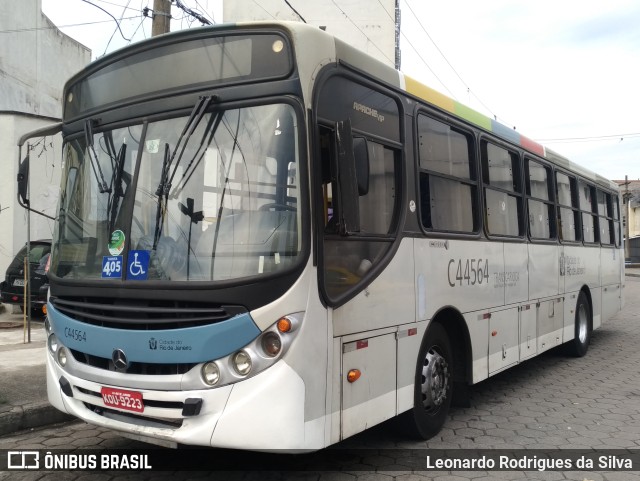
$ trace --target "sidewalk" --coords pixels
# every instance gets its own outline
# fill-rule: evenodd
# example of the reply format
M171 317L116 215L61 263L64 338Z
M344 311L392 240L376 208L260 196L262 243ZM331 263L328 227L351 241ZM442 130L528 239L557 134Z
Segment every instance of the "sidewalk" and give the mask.
M52 407L47 401L45 364L46 346L46 336L42 319L31 319L31 343L24 343L23 315L12 306L0 304L0 436L17 431L74 419ZM640 277L640 267L631 267L626 269L625 276Z
M31 319L31 343L25 343L26 334L23 325L23 316L17 308L14 312L13 306L0 304L0 436L21 430L64 421L72 418L52 407L47 401L45 361L46 338L43 319Z

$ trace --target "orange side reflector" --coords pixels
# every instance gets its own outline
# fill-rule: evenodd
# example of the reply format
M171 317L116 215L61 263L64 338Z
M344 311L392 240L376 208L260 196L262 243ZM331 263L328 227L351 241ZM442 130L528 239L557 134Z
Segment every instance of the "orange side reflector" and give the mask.
M347 377L348 382L352 383L356 381L360 378L361 374L361 371L357 369L353 369L348 372Z
M279 319L277 323L277 327L280 332L283 333L290 332L292 328L292 324L290 320L288 318L284 317L280 319Z

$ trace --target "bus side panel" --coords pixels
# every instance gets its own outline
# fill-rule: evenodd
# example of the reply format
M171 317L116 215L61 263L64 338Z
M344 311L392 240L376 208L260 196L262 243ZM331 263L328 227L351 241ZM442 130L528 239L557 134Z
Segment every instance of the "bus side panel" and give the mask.
M529 278L527 274L528 264L528 248L527 244L517 243L504 243L504 257L505 261L504 274L505 296L505 304L508 305L525 302L529 299Z
M529 300L535 300L546 297L557 295L561 289L559 283L559 255L558 250L563 248L556 245L528 244L529 276Z
M451 306L463 313L483 309L488 309L504 306L504 263L503 244L494 242L485 242L456 240L440 241L425 239L416 239L415 246L416 257L415 274L417 278L422 275L424 279L426 318L431 319L442 307ZM470 332L472 340L475 336ZM486 358L486 349L483 354Z
M603 247L601 250L602 282L602 322L604 322L617 313L620 308L622 295L622 287L620 281L620 274L621 268L620 257L620 253L615 247Z
M412 408L414 401L414 386L416 369L420 345L426 331L428 321L424 321L413 324L400 326L397 335L397 413L399 414Z
M472 383L474 384L486 379L489 377L489 316L486 315L486 311L478 311L465 314L464 318L468 329L471 342L472 368Z
M344 439L392 417L396 415L396 333L387 334L354 341L343 344L342 409L342 438ZM347 379L347 373L352 369L358 369L361 374L358 380L351 382Z
M394 257L386 268L370 284L351 300L333 311L333 324L334 336L341 336L388 327L415 321L415 291L413 275L414 270L413 251L413 239L407 238L402 240Z
M561 274L564 273L565 295L579 292L583 286L587 286L591 290L593 329L599 327L601 323L601 305L600 282L600 247L577 246L565 245L563 256L561 260ZM573 325L574 317L570 319L566 319L565 324ZM572 308L575 309L575 302ZM570 339L563 339L565 342Z

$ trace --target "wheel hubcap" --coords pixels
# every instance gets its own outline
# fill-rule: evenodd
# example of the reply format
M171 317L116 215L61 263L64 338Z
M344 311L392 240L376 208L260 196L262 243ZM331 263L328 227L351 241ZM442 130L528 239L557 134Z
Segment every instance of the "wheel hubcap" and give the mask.
M450 373L447 361L433 346L427 353L422 370L422 382L421 386L423 407L428 411L436 410L444 403L449 389Z

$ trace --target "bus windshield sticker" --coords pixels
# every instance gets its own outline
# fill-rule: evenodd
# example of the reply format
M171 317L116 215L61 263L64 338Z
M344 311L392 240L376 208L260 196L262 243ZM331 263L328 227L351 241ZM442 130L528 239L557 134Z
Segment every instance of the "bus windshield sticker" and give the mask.
M133 250L129 252L128 259L128 266L127 279L132 280L147 280L150 256L150 251L144 250Z
M108 244L108 250L112 256L117 256L121 255L124 249L125 243L125 234L120 230L116 230L112 232L110 240Z
M120 254L120 256L103 256L101 278L122 278L122 262L123 258Z

